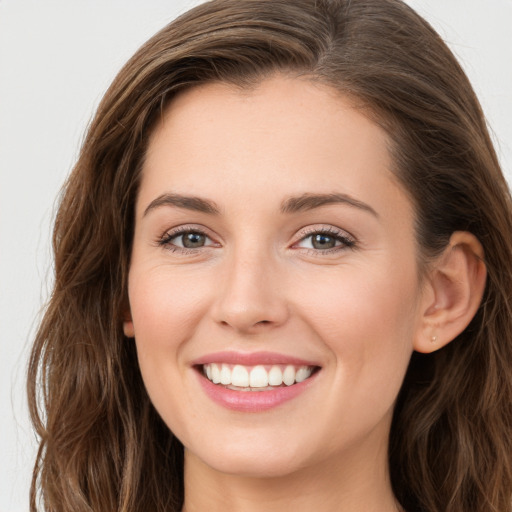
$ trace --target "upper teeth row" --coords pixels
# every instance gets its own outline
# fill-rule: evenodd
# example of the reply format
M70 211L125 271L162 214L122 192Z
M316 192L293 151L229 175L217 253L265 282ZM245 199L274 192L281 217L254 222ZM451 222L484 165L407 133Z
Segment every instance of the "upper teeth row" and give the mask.
M270 386L290 385L301 382L311 376L313 368L304 366L296 368L293 364L281 367L276 365L272 366L268 371L263 365L258 365L250 368L240 365L231 366L227 364L222 364L210 363L203 365L203 371L209 380L216 384L231 385L239 387L253 387L258 388Z

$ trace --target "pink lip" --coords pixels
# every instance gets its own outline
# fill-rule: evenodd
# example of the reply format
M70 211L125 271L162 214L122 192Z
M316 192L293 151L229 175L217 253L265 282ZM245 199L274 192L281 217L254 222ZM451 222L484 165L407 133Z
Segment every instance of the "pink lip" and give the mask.
M214 384L199 372L196 372L205 393L216 403L228 409L243 412L262 412L276 407L296 397L306 390L313 382L317 376L318 372L314 374L303 382L292 385L293 386L280 387L267 391L238 391L230 389L218 384Z
M195 366L211 363L215 363L238 364L246 366L282 364L280 365L310 366L320 366L318 363L286 355L270 352L256 352L248 353L229 351L223 351L204 355L191 363Z
M267 391L238 391L230 389L218 384L214 384L203 375L198 367L196 374L203 389L210 399L228 409L243 412L260 412L274 408L296 397L308 389L314 382L319 372L315 372L306 380L290 386L277 387ZM268 352L245 353L233 352L218 352L203 356L192 363L196 367L210 363L241 364L247 366L279 364L284 365L290 364L298 366L320 366L313 362L280 354Z

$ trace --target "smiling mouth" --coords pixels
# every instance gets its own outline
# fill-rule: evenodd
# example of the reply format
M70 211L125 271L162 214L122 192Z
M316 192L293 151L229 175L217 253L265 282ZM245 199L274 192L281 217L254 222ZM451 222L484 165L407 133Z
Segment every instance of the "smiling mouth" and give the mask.
M199 366L199 370L211 383L236 391L270 391L276 388L283 387L289 387L302 382L308 379L321 368L314 366L278 365L265 365L247 366L238 364L234 365L223 363L208 363Z

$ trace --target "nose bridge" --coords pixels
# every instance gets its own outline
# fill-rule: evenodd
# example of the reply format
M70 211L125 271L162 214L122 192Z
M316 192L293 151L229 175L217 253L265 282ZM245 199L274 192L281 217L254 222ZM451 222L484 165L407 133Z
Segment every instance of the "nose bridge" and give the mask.
M265 326L269 327L280 325L287 319L287 306L278 277L279 273L276 258L272 256L271 251L260 246L255 250L254 245L250 248L240 246L234 249L224 263L221 279L221 283L214 310L214 314L216 321L224 325L228 325L236 330L250 332L259 330Z

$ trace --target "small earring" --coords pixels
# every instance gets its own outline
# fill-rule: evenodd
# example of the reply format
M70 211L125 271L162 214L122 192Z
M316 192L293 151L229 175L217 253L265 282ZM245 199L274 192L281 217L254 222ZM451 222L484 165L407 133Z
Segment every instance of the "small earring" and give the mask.
M437 338L438 339L436 335L433 335L431 338L431 343L433 343L433 344L437 342Z

